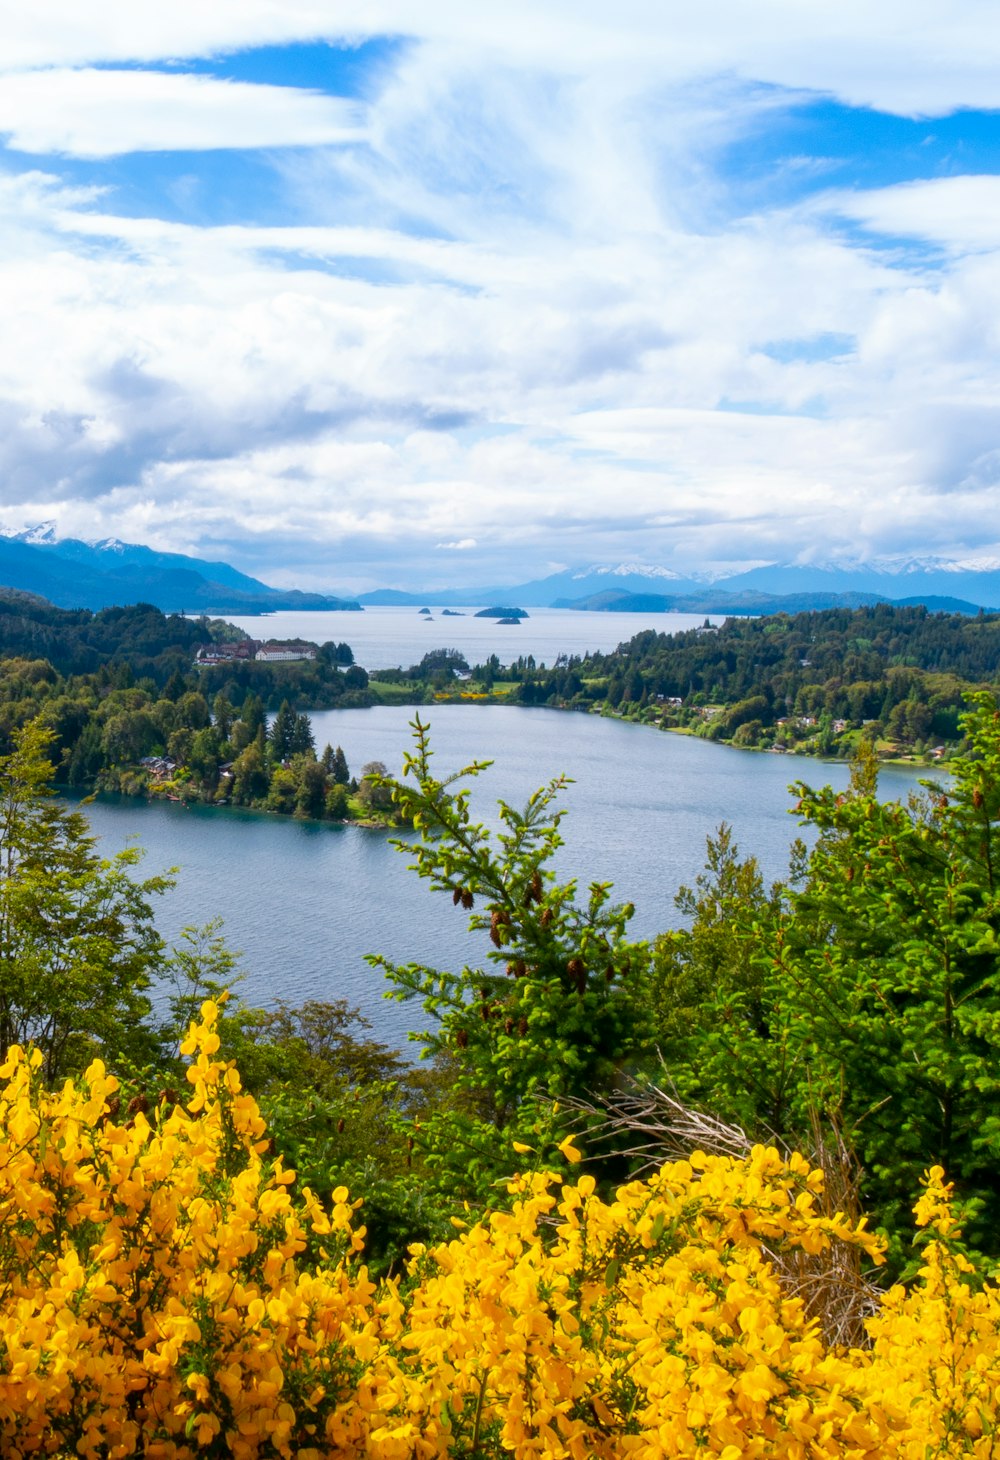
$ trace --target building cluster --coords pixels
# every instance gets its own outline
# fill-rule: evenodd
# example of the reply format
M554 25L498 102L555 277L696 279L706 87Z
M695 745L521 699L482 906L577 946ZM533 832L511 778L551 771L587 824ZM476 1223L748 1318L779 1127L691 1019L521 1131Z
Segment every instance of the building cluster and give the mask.
M199 646L195 659L195 667L205 667L236 662L254 661L268 663L314 660L318 651L315 644L300 640L284 642L270 641L259 641L249 638L233 642L212 643Z
M178 768L178 762L166 756L155 756L151 755L140 758L139 764L145 769L151 780L160 781L171 779Z

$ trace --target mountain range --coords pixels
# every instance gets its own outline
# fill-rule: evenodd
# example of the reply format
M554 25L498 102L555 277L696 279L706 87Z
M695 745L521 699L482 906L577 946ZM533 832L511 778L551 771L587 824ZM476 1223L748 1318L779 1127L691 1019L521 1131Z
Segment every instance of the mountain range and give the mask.
M221 562L210 562L180 554L159 552L148 547L108 538L95 542L58 537L53 524L45 523L19 532L0 532L0 583L8 587L40 595L58 607L97 609L146 601L165 612L253 614L281 609L359 610L357 600L297 591L276 589Z
M919 560L882 560L867 564L767 565L720 578L707 574L684 577L667 569L627 563L577 567L514 586L481 586L418 592L379 590L358 596L360 604L379 604L452 606L504 602L524 607L556 607L595 611L738 613L795 612L810 608L853 607L880 601L924 604L939 611L970 612L1000 606L1000 561L957 563L927 557Z
M357 610L366 605L557 607L588 611L685 612L712 614L756 614L858 605L875 602L922 603L934 610L971 613L1000 606L1000 560L951 561L935 557L875 560L870 562L764 565L721 578L706 573L683 576L667 568L631 563L585 565L516 585L493 584L418 591L380 589L354 597L274 588L220 561L210 561L108 538L93 542L59 537L52 522L19 531L0 531L0 585L39 595L60 607L94 609L143 601L170 612L248 615L279 610Z

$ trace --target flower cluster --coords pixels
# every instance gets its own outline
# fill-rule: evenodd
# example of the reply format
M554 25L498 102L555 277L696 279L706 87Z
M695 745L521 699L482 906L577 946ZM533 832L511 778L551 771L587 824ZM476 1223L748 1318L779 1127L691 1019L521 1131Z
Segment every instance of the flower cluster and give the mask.
M875 1344L866 1380L873 1402L879 1402L878 1386L885 1385L905 1419L896 1438L896 1452L907 1460L930 1460L957 1455L993 1457L1000 1453L1000 1293L994 1283L983 1283L957 1241L960 1236L951 1207L952 1190L939 1166L930 1168L924 1194L915 1211L928 1236L918 1280L908 1290L899 1285L886 1294L880 1313L869 1325Z
M340 1257L362 1241L351 1229L352 1207L342 1189L327 1213L307 1190L294 1203L289 1188L295 1177L265 1155L269 1145L257 1106L241 1089L238 1073L217 1061L216 1008L208 1003L184 1048L192 1091L186 1106L167 1090L152 1107L141 1097L119 1113L116 1081L95 1061L82 1082L49 1094L39 1084L37 1056L14 1048L0 1071L0 1421L0 1450L7 1457L60 1453L97 1457L139 1454L150 1457L329 1453L330 1442L359 1434L357 1373L343 1318L354 1332L371 1290L361 1273L350 1278ZM319 1265L298 1261L310 1246L318 1247Z
M0 1454L57 1456L317 1460L331 1456L399 1460L505 1456L559 1460L713 1456L720 1460L848 1460L995 1455L1000 1387L1000 1298L959 1253L944 1174L934 1168L918 1216L928 1229L924 1268L910 1289L889 1292L865 1350L833 1349L780 1275L794 1253L815 1254L842 1242L879 1261L879 1244L863 1226L823 1212L820 1177L803 1159L758 1146L745 1161L696 1153L602 1200L589 1174L569 1183L543 1171L512 1182L510 1209L459 1229L445 1245L414 1249L407 1277L374 1286L359 1260L364 1236L344 1188L325 1207L272 1157L260 1113L233 1068L217 1059L216 1007L207 1003L188 1040L190 1093L119 1109L116 1082L97 1061L81 1082L46 1092L33 1054L12 1050L0 1075Z

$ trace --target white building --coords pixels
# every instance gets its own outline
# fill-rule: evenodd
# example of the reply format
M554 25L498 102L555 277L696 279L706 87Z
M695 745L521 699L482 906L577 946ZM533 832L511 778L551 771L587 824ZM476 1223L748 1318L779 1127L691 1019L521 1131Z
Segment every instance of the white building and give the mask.
M287 662L299 660L313 660L316 656L316 650L314 646L302 644L278 643L272 642L261 645L254 657L258 662Z

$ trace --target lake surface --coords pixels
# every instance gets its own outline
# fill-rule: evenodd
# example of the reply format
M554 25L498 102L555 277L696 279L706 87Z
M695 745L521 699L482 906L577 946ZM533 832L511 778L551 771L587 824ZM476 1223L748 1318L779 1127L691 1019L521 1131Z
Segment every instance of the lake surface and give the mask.
M92 826L109 854L134 839L146 849L146 873L178 867L176 888L160 900L158 922L167 937L221 914L229 946L242 952L240 994L251 1004L345 997L371 1018L377 1036L398 1046L425 1021L419 1006L383 1002L384 981L362 961L367 952L380 952L399 962L426 961L448 968L481 961L490 946L485 935L468 935L463 913L417 878L384 831L291 820L242 811L102 799L85 808ZM724 820L733 826L742 851L756 854L769 879L785 874L789 844L799 831L786 787L794 779L845 786L848 766L735 749L610 719L538 708L444 705L420 711L430 724L438 778L478 758L496 762L478 781L472 808L491 824L498 797L520 806L538 785L564 772L574 778L559 800L567 809L557 867L563 876L614 882L619 900L635 902L634 934L647 937L679 922L673 900L679 885L692 882L703 865L705 840ZM368 761L381 760L396 774L410 745L410 708L378 707L366 710L326 711L312 716L317 745L342 745L353 775ZM880 778L883 795L905 797L918 778L890 767Z
M357 663L369 670L412 666L431 650L450 647L460 650L471 664L482 663L494 652L505 665L521 656L533 655L537 663L552 665L560 654L584 656L588 651L607 652L647 628L668 634L703 624L705 615L609 613L533 608L519 624L502 626L492 619L476 619L476 607L453 611L461 616L445 616L430 601L432 617L421 616L418 608L369 607L360 612L282 611L267 615L246 617L223 615L254 638L279 640L301 638L314 642L345 641L351 646ZM710 620L721 624L721 616Z

